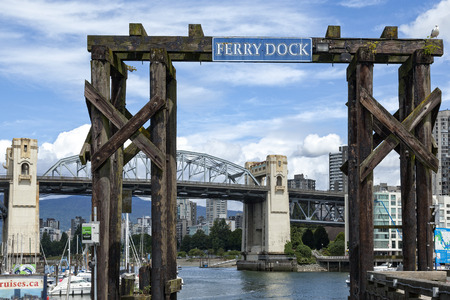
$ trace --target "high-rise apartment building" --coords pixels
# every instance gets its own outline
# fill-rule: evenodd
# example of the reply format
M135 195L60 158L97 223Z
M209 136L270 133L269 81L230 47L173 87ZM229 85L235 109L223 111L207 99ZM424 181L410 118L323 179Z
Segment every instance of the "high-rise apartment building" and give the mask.
M339 191L347 193L348 187L348 181L347 176L339 169L345 162L348 158L348 146L339 146L339 153L329 153L329 191Z
M303 174L296 174L295 176L294 174L294 179L288 179L288 188L298 189L307 190L315 190L315 185L316 181L315 180L306 178Z
M206 202L206 220L208 225L211 226L213 225L215 220L218 219L226 219L227 217L227 202L226 200L214 199L207 199Z
M450 169L449 134L450 114L450 110L439 111L436 121L435 125L433 129L433 136L436 141L438 149L437 156L439 160L439 168L437 173L432 172L433 186L433 195L450 195Z

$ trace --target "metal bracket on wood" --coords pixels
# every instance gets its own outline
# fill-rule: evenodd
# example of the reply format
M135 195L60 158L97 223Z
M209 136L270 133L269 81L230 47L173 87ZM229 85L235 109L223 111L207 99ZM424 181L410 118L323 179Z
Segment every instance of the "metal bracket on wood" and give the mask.
M165 287L165 294L170 294L175 293L181 290L182 288L182 283L181 278L177 278L177 279L170 280L166 282Z

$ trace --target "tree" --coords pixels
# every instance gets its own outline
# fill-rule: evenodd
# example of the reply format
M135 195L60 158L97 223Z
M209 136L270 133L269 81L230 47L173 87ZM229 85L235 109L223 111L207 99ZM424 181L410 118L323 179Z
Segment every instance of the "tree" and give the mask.
M241 227L230 233L228 248L230 250L239 250L240 252L242 245L242 231Z
M48 257L52 255L52 242L51 242L49 234L46 232L44 232L42 236L41 243L42 248L45 255L46 256Z
M192 236L191 245L191 249L194 248L205 250L209 248L210 240L210 238L205 234L203 230L197 230L197 232Z
M212 245L212 247L216 253L219 248L222 248L228 250L230 249L230 239L231 231L226 223L227 222L223 219L216 219L210 231L210 238Z
M187 235L183 237L180 247L180 250L185 252L189 252L193 247L191 247L192 239L193 238L189 235Z
M302 237L302 241L304 245L306 245L311 248L314 248L315 245L314 236L313 232L308 228L305 232Z
M322 226L320 226L315 230L314 235L314 244L316 249L319 250L323 248L323 247L327 247L329 243L329 238L327 233L324 227Z
M299 227L295 226L291 226L291 238L292 246L294 249L303 244L302 241L302 229Z

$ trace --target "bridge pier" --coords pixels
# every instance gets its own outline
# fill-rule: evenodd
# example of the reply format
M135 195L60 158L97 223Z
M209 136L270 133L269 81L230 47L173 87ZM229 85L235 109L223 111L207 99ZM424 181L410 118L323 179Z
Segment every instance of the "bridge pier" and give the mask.
M12 146L7 149L6 158L6 162L4 166L7 170L7 174L10 179L9 184L9 189L4 194L4 203L7 208L7 215L4 216L2 237L3 253L5 260L5 265L2 265L2 272L10 272L15 265L26 264L37 264L37 259L40 255L39 226L39 189L37 181L37 155L38 151L37 140L25 138L14 138L12 142Z
M244 259L237 262L237 270L275 271L293 271L296 265L295 261L284 254L284 246L290 239L289 195L287 189L287 160L286 156L278 155L268 155L266 161L260 162L247 162L246 167L262 185L268 186L269 190L265 201L261 202L251 202L244 203L244 223L242 243L242 251L244 255Z

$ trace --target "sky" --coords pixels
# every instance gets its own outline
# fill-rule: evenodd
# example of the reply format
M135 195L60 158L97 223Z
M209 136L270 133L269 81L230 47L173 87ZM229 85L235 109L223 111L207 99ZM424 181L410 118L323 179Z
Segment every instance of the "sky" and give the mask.
M90 54L87 50L87 35L128 35L129 23L142 23L148 34L158 36L188 36L188 24L201 24L205 36L286 37L324 37L329 24L341 26L341 38L379 38L385 26L398 26L400 38L427 38L436 23L440 28L439 38L444 40L444 56L436 58L431 68L431 88L439 87L443 92L441 110L450 108L450 91L449 56L446 52L450 35L450 1L322 0L298 1L197 1L187 0L157 1L3 0L0 15L0 163L4 164L6 147L10 146L12 139L21 137L37 139L39 146L38 175L42 174L59 159L79 153L90 125L90 121L84 97L84 80L90 81ZM288 159L289 178L301 173L315 180L317 189L328 190L328 154L338 152L339 146L347 144L347 99L346 64L276 63L198 63L175 62L178 86L178 112L177 149L207 153L243 166L246 161L264 161L269 154L285 155ZM376 65L374 69L374 97L392 113L398 109L398 65ZM138 70L128 75L127 90L127 108L135 114L149 99L149 62L126 62ZM374 171L374 182L399 185L399 155L391 154ZM7 171L0 167L0 175Z

